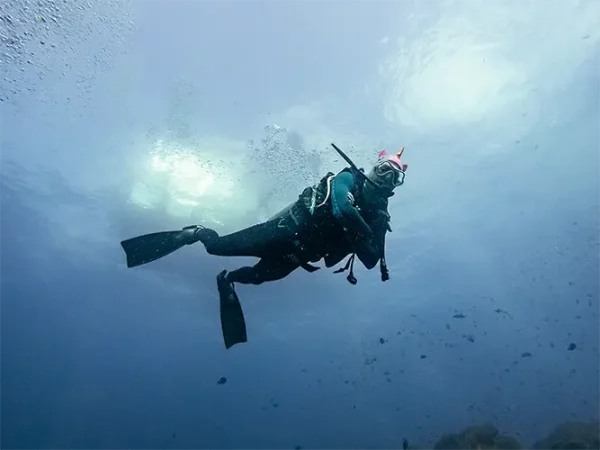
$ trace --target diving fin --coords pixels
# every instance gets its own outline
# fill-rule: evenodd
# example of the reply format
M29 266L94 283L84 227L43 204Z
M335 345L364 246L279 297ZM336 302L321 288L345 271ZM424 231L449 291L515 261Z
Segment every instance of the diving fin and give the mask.
M235 291L234 284L226 279L227 270L223 270L217 277L217 282L220 300L220 316L223 336L226 350L237 344L247 342L246 326L244 316L239 299Z
M128 268L139 266L154 261L167 255L179 249L184 246L198 241L197 231L204 228L198 225L192 225L176 231L170 231L153 233L132 238L125 240L120 243L126 255L127 265Z

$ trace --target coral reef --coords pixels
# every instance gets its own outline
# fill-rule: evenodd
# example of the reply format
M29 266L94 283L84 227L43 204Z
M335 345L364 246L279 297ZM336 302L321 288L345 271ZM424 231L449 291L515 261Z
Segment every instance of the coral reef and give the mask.
M522 447L518 441L512 437L499 434L498 429L488 423L469 427L457 434L451 434L442 436L436 443L434 447L436 449L521 449Z
M490 424L483 424L466 428L458 434L448 434L441 437L435 444L432 450L523 450L523 446L513 437L500 434L497 428ZM531 450L600 450L600 422L566 422L558 426L546 437L532 445Z
M522 449L523 447L516 439L510 436L500 434L497 428L489 423L485 423L468 427L456 434L448 434L441 437L434 445L434 449L507 449ZM545 438L526 448L551 450L566 449L595 449L600 450L600 421L583 422L571 421L560 424ZM405 440L403 448L415 449L420 447L410 444Z
M563 423L558 425L551 434L544 439L535 443L533 449L600 449L600 422L580 422L572 421Z

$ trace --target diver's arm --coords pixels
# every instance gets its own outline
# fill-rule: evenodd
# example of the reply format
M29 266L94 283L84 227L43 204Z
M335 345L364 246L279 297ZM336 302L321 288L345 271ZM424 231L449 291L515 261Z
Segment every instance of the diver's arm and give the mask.
M386 206L386 210L380 210L376 212L376 216L372 224L373 234L372 238L366 241L359 243L356 249L356 253L359 259L368 270L372 269L382 257L384 253L385 239L386 232L390 230L389 225L389 217Z
M348 172L341 172L333 178L332 185L331 202L334 216L340 223L348 233L351 240L355 245L362 241L367 240L373 235L372 231L353 204L353 198L351 193L355 183L354 176Z
M365 267L369 270L375 267L380 258L381 253L377 249L377 248L370 243L361 243L356 250L356 254Z

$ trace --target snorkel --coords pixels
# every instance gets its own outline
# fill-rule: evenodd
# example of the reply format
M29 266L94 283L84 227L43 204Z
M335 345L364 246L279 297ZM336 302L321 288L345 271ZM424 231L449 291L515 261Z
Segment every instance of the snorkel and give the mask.
M381 188L374 182L365 175L364 172L359 169L358 168L354 163L336 144L332 143L331 144L332 146L357 174L361 174L363 179L369 183L374 188L378 190Z
M389 188L379 185L374 181L355 165L353 161L335 144L331 143L332 146L338 153L349 165L355 174L357 176L364 180L369 187L378 194L387 197L394 195L393 188L391 191ZM394 155L387 157L387 152L384 150L379 153L379 161L385 160L391 162L397 166L399 170L401 170L404 175L408 166L407 164L402 164L400 159L403 153L405 148L403 147Z

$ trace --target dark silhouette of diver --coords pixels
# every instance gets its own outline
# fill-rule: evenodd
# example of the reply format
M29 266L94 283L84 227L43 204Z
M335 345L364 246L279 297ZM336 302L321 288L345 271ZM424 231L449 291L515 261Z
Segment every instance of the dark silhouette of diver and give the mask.
M126 254L128 268L148 263L167 255L186 245L201 241L210 255L227 256L249 256L261 258L256 265L218 274L217 283L219 293L222 329L226 348L247 341L245 322L241 306L233 283L256 284L282 279L300 267L310 272L318 270L312 263L324 259L326 267L331 267L350 254L347 264L335 273L350 270L347 280L356 285L353 268L356 256L369 271L379 262L383 282L389 278L385 257L385 235L391 229L389 224L388 201L395 189L403 184L407 167L400 159L404 149L392 156L382 151L376 163L366 175L338 147L331 144L350 165L336 174L329 172L315 185L306 188L294 202L267 221L224 236L211 229L198 225L187 226L180 230L161 232L136 237L120 242Z

